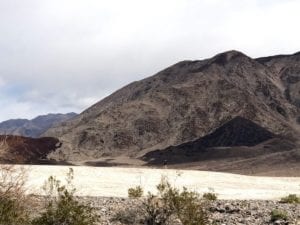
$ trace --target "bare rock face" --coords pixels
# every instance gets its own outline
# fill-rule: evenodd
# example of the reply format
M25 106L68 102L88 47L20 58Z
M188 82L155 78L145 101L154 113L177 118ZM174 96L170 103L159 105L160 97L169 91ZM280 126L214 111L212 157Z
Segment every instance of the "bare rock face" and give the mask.
M6 135L0 135L0 163L15 163L13 164L20 163L20 164L27 163L39 163L41 159L46 159L46 157L50 152L55 150L59 145L59 140L55 138L47 137L36 139L18 136Z
M285 95L289 102L296 106L296 107L300 108L300 56L300 52L292 55L281 55L256 59L260 62L267 66L271 70L279 77L281 81L281 85ZM300 125L300 117L298 117L297 120Z
M238 116L251 120L275 135L298 136L299 126L295 121L299 118L298 95L296 84L298 73L289 72L283 73L281 68L297 72L296 65L300 66L297 56L285 56L273 59L253 59L237 51L230 51L217 55L210 59L195 61L182 61L162 71L151 77L129 84L91 107L75 118L63 124L50 129L43 135L57 137L63 143L62 147L48 156L58 160L80 160L100 158L102 156L112 156L127 155L136 157L157 149L164 149L172 145L177 145L197 139L211 133L222 125Z

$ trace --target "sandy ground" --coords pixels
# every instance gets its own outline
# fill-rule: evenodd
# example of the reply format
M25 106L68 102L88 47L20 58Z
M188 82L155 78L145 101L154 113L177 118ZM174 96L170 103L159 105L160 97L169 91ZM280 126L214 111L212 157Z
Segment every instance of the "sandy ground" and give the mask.
M156 169L134 168L91 167L77 166L79 167L73 167L75 176L74 180L74 184L77 190L77 195L84 196L126 197L128 188L140 185L144 188L145 192L150 191L155 194L156 186L160 181L162 176L168 178L169 182L179 188L184 186L191 190L201 193L214 190L220 199L277 199L288 194L295 193L300 194L300 178L268 177L256 177L213 172L182 170ZM65 174L69 171L69 166L24 166L28 172L28 178L27 187L28 193L35 194L43 194L42 186L47 178L52 175L63 181L65 180Z

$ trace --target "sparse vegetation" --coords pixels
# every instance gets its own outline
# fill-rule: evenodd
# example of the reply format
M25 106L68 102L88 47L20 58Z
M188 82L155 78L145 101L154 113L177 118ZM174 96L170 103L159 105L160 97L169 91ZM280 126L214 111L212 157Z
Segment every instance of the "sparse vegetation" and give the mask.
M61 182L54 177L51 176L45 184L43 189L47 192L46 199L46 203L44 211L40 216L36 218L32 221L32 225L82 225L95 225L99 221L99 217L91 206L86 204L80 203L74 196L75 190L72 186L73 175L73 171L71 168L67 176L67 186L61 185Z
M116 212L111 220L112 221L118 221L122 223L123 224L129 225L133 225L138 224L138 215L139 213L137 209L128 209L124 210L121 210Z
M166 204L165 200L158 197L150 193L149 193L147 198L145 202L144 203L143 211L144 219L144 224L147 225L162 225L167 224L167 222L172 214L172 209L170 209L168 204Z
M211 192L208 192L203 194L203 198L210 201L213 201L217 200L217 195L216 194Z
M287 212L275 209L276 210L272 210L271 213L271 222L274 222L278 220L286 220L288 219Z
M128 191L128 197L131 198L138 198L142 197L144 192L142 187L141 186L137 186L133 188L129 188Z
M300 204L300 197L299 197L295 194L289 194L288 196L281 198L280 203L284 203L295 204Z
M296 219L295 205L280 205L280 209L278 209L278 202L270 201L267 203L252 203L248 201L233 202L219 201L215 205L209 201L216 200L217 196L212 189L207 193L200 195L193 191L190 191L186 188L180 189L176 188L169 183L167 179L162 178L161 182L157 186L157 193L149 193L144 198L138 199L144 191L140 186L132 188L133 199L106 199L94 201L100 209L98 213L101 213L103 221L110 220L112 224L143 225L207 225L213 223L217 220L215 213L219 216L219 212L224 212L224 216L228 216L228 213L235 214L233 219L240 218L243 214L238 215L239 212L245 210L254 210L255 214L251 216L251 224L274 223L287 223ZM18 169L14 166L3 166L0 172L0 225L96 225L100 224L100 219L95 210L91 205L85 203L75 196L76 191L72 183L74 176L72 168L67 175L66 184L52 176L45 182L44 189L46 194L43 208L40 204L32 205L33 196L29 199L26 197L24 187L26 175L26 171ZM299 196L291 194L281 199L282 203L299 203ZM43 198L38 197L36 200L40 202ZM260 208L267 208L262 212ZM114 210L120 210L114 214ZM258 208L257 211L254 206Z
M181 191L171 186L169 182L164 179L162 179L161 183L157 187L158 195L149 194L144 205L145 211L145 224L150 225L161 225L168 224L171 217L174 217L180 220L183 225L206 225L208 222L208 214L205 206L203 201L197 193L189 191L185 188Z
M22 224L23 225L28 224L29 213L27 212L29 202L29 198L26 197L24 193L24 185L26 177L26 171L22 169L17 169L12 165L1 165L0 168L0 225L18 225Z

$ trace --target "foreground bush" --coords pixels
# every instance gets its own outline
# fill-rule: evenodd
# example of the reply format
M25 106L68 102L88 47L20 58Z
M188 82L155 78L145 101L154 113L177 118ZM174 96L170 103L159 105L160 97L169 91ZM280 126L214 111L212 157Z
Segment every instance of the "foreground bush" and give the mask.
M21 168L17 168L11 165L1 165L0 168L0 225L24 225L29 223L29 213L27 209L29 205L29 198L26 197L24 193L24 186L26 178L26 171Z
M214 201L217 200L217 195L215 193L207 192L209 193L204 193L203 196L203 198L210 201Z
M196 192L190 192L185 188L181 191L171 186L169 182L163 179L157 187L158 195L149 194L144 204L145 216L145 224L150 225L157 225L172 224L170 220L171 218L180 220L183 225L208 225L208 214L205 205L205 203L199 196Z
M284 203L295 204L299 204L300 202L300 197L299 197L295 194L291 194L285 197L281 198L280 203Z
M124 209L117 211L113 216L111 220L111 222L115 222L117 221L121 223L121 224L130 225L135 225L140 224L139 217L139 213L140 215L139 209L136 209L128 208L126 209L124 211Z
M128 191L128 197L131 198L139 198L143 196L143 192L144 192L142 187L140 186L138 186L134 188L129 188Z
M45 184L44 189L47 194L47 199L44 211L40 216L36 218L32 221L32 225L96 225L99 220L99 218L92 207L88 205L80 203L76 200L74 196L75 190L72 186L73 175L73 171L71 168L67 176L67 186L61 185L59 180L51 176Z
M272 210L271 215L271 222L274 222L278 220L287 220L288 218L287 213L284 211L279 210L275 209L277 210Z

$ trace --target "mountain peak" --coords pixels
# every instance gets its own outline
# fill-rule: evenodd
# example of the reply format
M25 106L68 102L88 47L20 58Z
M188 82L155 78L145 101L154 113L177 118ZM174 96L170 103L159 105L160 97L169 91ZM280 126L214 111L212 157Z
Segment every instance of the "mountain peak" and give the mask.
M235 50L232 50L228 51L218 54L211 59L217 64L224 65L229 62L233 60L238 58L242 58L249 59L249 57L243 53Z
M300 51L297 52L292 55L296 55L294 56L299 55L300 55Z

